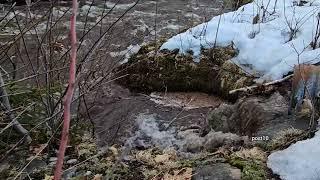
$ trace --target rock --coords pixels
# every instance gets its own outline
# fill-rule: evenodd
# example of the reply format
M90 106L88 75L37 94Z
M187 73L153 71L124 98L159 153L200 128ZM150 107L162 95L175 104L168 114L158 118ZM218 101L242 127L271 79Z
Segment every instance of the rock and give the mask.
M78 170L74 167L73 167L71 168L70 168L64 171L62 176L63 178L61 179L70 179L76 175L76 170Z
M184 144L182 146L182 151L195 153L204 150L212 152L213 151L220 147L224 146L229 147L238 147L246 142L247 137L241 137L235 134L211 131L206 135L207 136L201 137L198 131L189 129L190 130L183 131L178 133L178 137L183 139Z
M217 163L215 164L197 167L194 171L193 174L195 175L191 178L194 180L240 180L241 178L241 173L240 169L236 168L233 167L228 164L224 163Z
M178 137L183 138L184 143L182 147L182 151L191 152L200 152L203 148L205 142L205 138L202 137L201 138L199 133L195 132L195 130L191 129L187 129L189 130L182 131L178 133Z
M209 123L212 128L216 130L221 130L224 132L230 132L235 133L241 135L245 135L259 137L267 137L264 139L270 139L276 135L280 131L292 127L304 130L308 128L308 120L301 120L292 115L288 115L288 100L277 92L268 97L262 97L256 96L243 98L239 100L233 105L223 104L218 107L211 112L208 118Z
M0 179L3 175L4 177L4 174L7 174L10 168L10 164L7 162L1 162L0 165Z
M78 160L76 159L71 159L66 162L68 164L74 164L78 162Z
M91 171L87 171L84 175L85 176L89 176L93 173Z
M45 161L39 158L35 158L37 159L33 159L28 165L25 169L25 173L26 172L30 174L36 171L38 171L46 168L47 165Z
M235 134L229 133L218 132L210 131L205 137L206 141L204 145L204 148L208 151L212 151L219 147L224 146L229 146L229 147L233 146L237 146L242 145L244 141L243 142L242 138Z
M231 116L235 110L234 106L228 104L222 103L220 106L209 113L208 119L210 127L216 131L221 131L225 132L229 131L229 127L227 123L229 122L228 120Z
M47 165L50 167L51 167L55 166L57 162L55 161L51 162Z
M58 158L56 157L50 157L49 160L51 162L57 161Z

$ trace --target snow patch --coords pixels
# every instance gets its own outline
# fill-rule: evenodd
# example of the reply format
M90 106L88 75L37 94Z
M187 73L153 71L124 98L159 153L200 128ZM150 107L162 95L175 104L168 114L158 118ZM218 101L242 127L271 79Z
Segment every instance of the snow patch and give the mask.
M124 57L124 60L121 62L119 63L122 64L127 63L130 57L135 54L140 50L141 46L139 45L132 45L131 43L131 45L126 48L128 49L118 52L111 52L109 53L111 57L115 57L122 56Z
M128 9L134 5L136 3L122 4L118 4L111 2L108 1L104 4L106 4L107 8L111 8L115 7L113 8L118 9L123 10Z
M271 154L268 158L267 166L275 173L279 175L282 179L287 180L319 180L320 178L320 136L320 132L319 130L313 138L298 142L292 145L288 148L284 150L275 152Z
M179 30L183 28L183 26L171 24L167 25L165 28L176 30Z
M218 46L226 46L232 44L239 50L239 55L232 60L239 65L251 65L250 72L256 74L262 74L262 79L269 81L281 78L285 74L292 70L294 65L300 63L307 63L309 64L319 62L320 47L314 50L309 45L312 41L316 30L317 18L320 6L320 0L316 0L307 3L302 6L298 6L298 2L294 0L286 0L282 1L274 0L254 0L254 2L245 5L241 7L236 11L222 14L213 18L209 22L201 24L173 37L163 44L161 49L167 49L172 50L178 48L181 53L186 53L189 49L193 50L195 57L200 56L200 51L202 47L207 48L213 47L214 43ZM292 33L289 28L297 29L297 32Z
M81 7L80 11L80 15L83 16L89 16L87 17L95 18L100 17L97 19L100 19L102 14L102 12L104 12L103 8L97 7L98 6L89 5L85 5Z

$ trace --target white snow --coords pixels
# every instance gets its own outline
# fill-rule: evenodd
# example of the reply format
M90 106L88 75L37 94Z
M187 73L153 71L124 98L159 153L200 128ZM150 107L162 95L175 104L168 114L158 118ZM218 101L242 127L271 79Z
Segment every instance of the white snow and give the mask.
M119 64L123 64L127 62L128 62L129 58L133 55L135 54L140 50L141 46L137 44L138 45L132 45L131 43L131 45L126 48L128 49L118 52L111 52L109 53L111 57L115 57L122 56L124 57L124 60Z
M106 4L107 8L111 8L114 7L115 9L119 9L123 10L128 9L134 5L136 3L122 4L118 4L111 2L107 1Z
M303 63L315 63L319 61L320 48L313 50L309 45L312 41L316 30L317 18L320 6L320 0L313 0L302 6L298 6L296 0L255 0L254 2L240 7L237 11L227 13L214 17L209 22L201 24L173 37L163 44L161 49L174 49L179 48L180 52L184 53L188 50L193 50L196 57L200 56L200 51L201 47L209 48L213 46L216 40L216 46L226 46L232 44L239 50L239 55L232 60L251 73L262 75L261 79L268 81L278 79L293 69L294 64ZM298 31L290 41L290 27ZM257 24L253 24L253 19L259 13L259 20Z
M158 121L155 114L142 114L144 113L140 114L136 117L136 121L138 128L138 129L135 133L135 135L127 139L126 144L126 146L130 148L135 146L138 144L146 146L154 146L162 148L165 148L177 146L182 143L176 137L176 129L174 128L170 128L167 130L161 130L159 123L159 119ZM167 126L167 124L163 124L163 128Z
M288 180L320 180L320 132L319 130L313 138L298 142L292 145L288 148L282 151L278 151L271 154L268 158L267 166L275 173L279 175L281 179Z

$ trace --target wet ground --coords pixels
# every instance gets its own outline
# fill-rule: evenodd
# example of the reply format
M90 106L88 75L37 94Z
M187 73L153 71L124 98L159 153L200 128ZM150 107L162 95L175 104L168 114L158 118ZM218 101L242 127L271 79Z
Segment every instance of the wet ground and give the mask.
M198 125L205 128L207 124L206 118L209 111L220 104L221 100L217 98L211 98L206 95L200 93L186 94L182 93L170 94L153 94L154 96L150 96L142 94L133 94L121 87L116 85L106 86L100 87L100 88L95 98L89 98L92 105L93 105L89 112L95 125L95 130L98 141L101 146L117 142L123 142L128 136L132 136L136 122L136 117L140 114L144 113L149 114L155 114L157 120L168 122L172 121L175 127ZM136 46L146 43L154 41L162 37L166 38L174 35L186 29L208 20L221 12L222 2L206 0L176 0L178 1L164 0L155 1L149 0L142 0L136 7L129 11L126 15L110 32L108 42L109 59L126 58L126 53L130 53L130 49L134 50ZM126 1L127 3L115 6L115 11L111 13L110 20L116 20L128 7L132 6L134 1ZM172 105L169 99L176 99L181 99L181 103ZM159 103L159 96L166 97L163 101ZM114 2L108 2L107 6L112 7ZM104 5L97 3L98 9ZM91 7L87 5L81 8L84 9ZM187 105L193 105L191 108L185 107ZM205 107L200 105L205 103Z
M221 13L222 1L220 0L174 0L176 1L168 0L140 0L138 4L133 8L122 18L120 22L115 25L110 32L108 36L112 37L108 42L112 47L121 51L126 50L129 45L138 45L145 42L153 41L162 37L169 37L196 25L207 21L217 14ZM115 5L115 8L108 16L105 27L109 26L107 24L118 19L119 16L128 10L136 1L132 0L122 0L116 6L115 1L107 1L106 5L99 2L95 3L96 6L95 11L92 11L92 17L99 14L105 8L111 9ZM87 4L81 8L83 13L91 7L88 1ZM104 11L108 13L108 10Z
M91 118L95 125L95 130L97 139L100 146L108 145L112 143L121 143L125 142L127 138L133 136L138 124L137 117L141 115L154 115L154 117L160 124L170 124L171 127L182 128L190 128L194 127L202 130L205 135L208 127L207 117L209 112L214 108L218 107L222 101L218 98L214 98L208 101L203 99L203 93L175 93L187 98L177 98L174 100L170 97L170 101L175 101L175 105L165 100L163 101L159 100L159 95L156 100L155 97L142 94L132 93L128 90L116 85L104 87L100 92L104 91L104 93L100 93L93 102L94 105L90 108L90 112ZM188 99L187 105L183 105L183 102ZM165 131L166 127L159 127L161 129ZM161 96L165 99L171 96ZM206 106L198 105L200 104L204 104Z

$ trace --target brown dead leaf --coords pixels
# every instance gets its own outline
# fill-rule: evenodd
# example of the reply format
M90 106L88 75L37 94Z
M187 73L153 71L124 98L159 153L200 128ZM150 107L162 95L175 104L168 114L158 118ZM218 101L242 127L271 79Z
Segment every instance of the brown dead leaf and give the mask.
M117 148L113 146L108 149L112 152L113 156L116 156L114 157L118 156L119 152Z
M156 155L156 158L155 156L154 161L158 164L168 162L171 157L169 154L163 154L161 155Z
M37 144L39 145L30 146L30 151L35 154L39 154L38 153L40 154L43 149L48 145L46 144Z
M191 180L192 176L192 168L184 168L179 170L175 170L174 169L173 174L168 172L164 175L163 180Z
M102 174L96 174L93 179L94 180L102 180L103 176Z
M239 151L234 153L235 155L244 159L255 159L259 160L263 162L266 162L267 158L267 154L260 148L256 147L249 149L243 149Z
M45 176L44 180L53 180L54 178L54 176L52 176L45 174Z
M135 156L136 159L144 162L150 164L154 164L154 161L152 155L151 150L148 150L144 151L139 151Z

